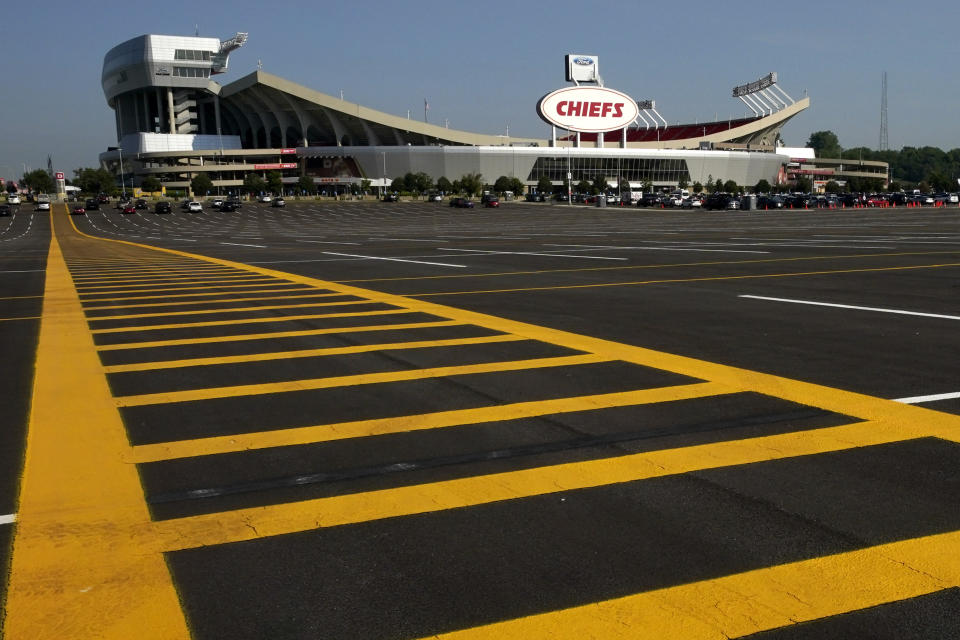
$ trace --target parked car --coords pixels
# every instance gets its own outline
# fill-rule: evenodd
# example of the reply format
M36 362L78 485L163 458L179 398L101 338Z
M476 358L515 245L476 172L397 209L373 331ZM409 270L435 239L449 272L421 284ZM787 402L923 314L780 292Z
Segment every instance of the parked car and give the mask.
M524 199L528 202L545 202L544 194L540 193L527 193Z
M0 205L0 216L11 216L12 214L12 210L10 206L5 204L4 205Z
M172 212L172 208L170 202L166 201L162 201L156 203L154 210L155 214L168 214Z
M122 208L122 213L127 214L135 214L137 211L135 205L132 203L128 203Z
M220 207L220 212L231 212L236 211L240 208L240 204L238 201L228 200L222 203Z
M201 203L196 201L191 201L188 205L187 210L190 212L201 212L203 211Z
M264 203L268 203L272 202L272 197L269 195L261 195L258 199L259 202Z
M84 207L79 205L75 206L71 209L71 215L85 215L86 211Z
M498 197L489 197L483 201L484 206L488 208L499 208L500 204Z
M786 204L785 200L781 196L775 195L770 196L766 195L762 195L757 198L757 210L777 209L781 209L785 208Z
M97 198L99 203L101 204L105 204L109 202L109 198L106 194L102 193L100 194L99 194Z
M660 206L662 200L660 195L653 193L646 193L637 201L637 206L642 207L656 207Z
M189 205L190 205L192 201L188 199L186 200L181 201L180 206L181 210L185 211L189 210Z
M118 199L115 205L115 209L123 211L127 206L133 206L132 202L122 199Z
M553 199L558 202L568 202L569 200L569 195L566 193L558 193L554 194Z
M137 210L144 210L148 208L147 206L147 202L142 199L139 199L135 200L134 205Z
M471 200L464 198L459 197L451 200L450 203L450 207L465 208L474 208L475 204Z
M100 204L98 200L93 198L88 198L85 202L85 209L89 211L90 210L100 210Z
M21 200L19 195L15 193L10 193L7 197L7 204L12 205L17 205L21 204Z
M271 206L277 208L281 208L285 207L285 201L282 197L278 197L273 200Z
M222 205L224 201L224 199L219 197L213 199L210 203L213 208L215 208L219 209Z
M382 202L399 202L399 196L394 193L385 193L382 198Z

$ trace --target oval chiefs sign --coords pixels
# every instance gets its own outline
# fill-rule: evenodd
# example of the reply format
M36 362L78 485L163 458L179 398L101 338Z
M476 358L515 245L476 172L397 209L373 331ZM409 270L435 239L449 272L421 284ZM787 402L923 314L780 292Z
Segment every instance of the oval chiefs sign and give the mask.
M567 87L549 93L540 100L537 106L537 113L547 122L567 130L581 132L602 132L625 128L639 116L638 106L630 96L618 91L602 87Z

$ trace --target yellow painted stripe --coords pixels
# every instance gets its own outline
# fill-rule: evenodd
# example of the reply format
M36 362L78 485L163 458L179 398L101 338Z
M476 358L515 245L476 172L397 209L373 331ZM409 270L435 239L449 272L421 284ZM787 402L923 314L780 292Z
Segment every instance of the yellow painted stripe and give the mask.
M214 287L210 285L144 289L119 290L97 291L81 292L81 300L85 302L91 299L83 296L100 296L116 294L137 293L163 293L170 295L168 292L191 291L214 288L218 290L229 289L247 289L261 285L266 286L268 282L272 287L282 283L275 282L273 278L266 278L256 278L245 284L221 284Z
M429 637L438 640L527 640L531 638L549 638L557 640L663 638L690 640L726 640L933 593L960 584L959 532L952 532L871 547L638 594Z
M115 288L127 286L138 286L149 287L155 285L164 285L184 283L223 282L236 282L250 279L250 274L237 273L232 270L206 274L186 273L181 274L169 273L146 277L128 277L80 281L75 279L75 284L81 293L92 289L107 288Z
M408 486L179 518L156 523L158 534L166 537L165 550L169 551L242 541L316 529L480 505L502 501L650 479L709 469L754 463L900 441L916 437L916 429L890 423L864 422L835 427L626 455Z
M157 362L150 362L105 366L103 370L107 373L120 373L138 371L150 371L201 366L219 365L314 357L322 357L383 351L499 343L526 340L520 336L501 335L477 337L408 342L387 343L328 348L306 349L292 351L257 353L228 356L206 357Z
M362 317L410 313L412 311L405 309L389 309L373 311L346 313L312 314L304 314L263 318L256 318L171 324L95 329L90 332L97 334L103 334L150 331L172 329L223 326L248 324L275 323L302 320L353 317Z
M298 295L250 297L233 297L199 301L195 300L175 302L141 303L136 304L92 305L84 303L84 310L89 311L110 310L115 309L138 308L165 307L207 304L219 304L254 301L298 299L307 299L342 296L344 294L334 293L307 293ZM117 298L122 301L128 298Z
M109 351L203 344L252 340L268 340L280 338L299 337L345 333L412 329L438 327L461 326L462 322L450 320L415 323L407 323L376 325L353 327L338 327L319 329L253 334L215 336L204 338L191 338L104 345L98 347L99 351Z
M150 300L176 298L201 298L215 296L230 295L226 292L220 291L212 291L214 292L195 293L170 295L132 296L111 297L101 298L88 297L81 300L86 308L89 303L96 302L107 302L121 300L125 301L130 300ZM299 288L288 287L279 289L256 289L248 291L238 292L241 295L255 293L304 292L316 291L316 287L308 286L306 287L302 286ZM338 292L334 292L329 295L343 295Z
M296 308L331 307L372 304L370 300L351 300L347 301L325 302L310 302L295 304L254 306L180 311L104 316L89 316L89 321L137 319L161 317L177 317L195 315L213 315L223 313L232 313Z
M218 276L212 279L196 278L167 278L157 283L158 286L185 285L217 285L223 283L234 283L240 281L263 281L268 279L261 276L251 275L237 277L225 278ZM101 294L103 289L121 293L128 291L128 287L117 282L105 285L96 285L86 286L78 285L78 290L81 295L96 294ZM129 285L130 288L139 287L146 291L154 290L149 283L134 283Z
M128 447L124 427L115 409L75 291L55 235L50 242L43 317L38 346L33 397L7 596L4 630L6 637L35 639L94 638L122 640L130 638L185 639L190 637L169 572L161 554L143 551L153 542L150 518L135 467L122 462L119 453Z
M500 293L511 293L537 291L635 286L659 284L763 279L845 274L856 273L902 271L907 270L947 268L960 267L960 263L944 263L942 264L920 265L817 271L805 272L724 276L718 276L691 278L680 278L638 281L612 282L587 284L527 287L503 289L468 290L462 291L417 293L403 293L397 295L415 298L442 296L452 296Z
M73 274L75 284L88 284L100 282L129 281L137 281L186 276L209 275L231 275L242 273L234 269L212 265L200 265L186 269L163 268L153 269L142 269L108 275L87 275Z
M628 406L669 402L734 393L738 390L713 383L696 383L687 385L517 403L381 419L365 420L243 434L134 446L125 461L139 464L179 458L202 456L276 447L300 445L337 440L460 426Z
M210 388L116 397L115 402L117 407L130 407L225 398L322 389L338 387L416 380L451 376L569 366L605 362L605 358L591 354L581 355L442 367L396 371L301 380Z

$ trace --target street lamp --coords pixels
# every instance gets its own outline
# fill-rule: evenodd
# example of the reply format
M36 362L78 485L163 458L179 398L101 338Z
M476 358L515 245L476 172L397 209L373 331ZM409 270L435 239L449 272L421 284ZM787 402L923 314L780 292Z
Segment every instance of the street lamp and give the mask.
M124 199L126 195L125 192L125 186L123 174L122 153L122 147L108 147L108 151L111 151L115 150L119 152L120 175L121 181L121 198Z

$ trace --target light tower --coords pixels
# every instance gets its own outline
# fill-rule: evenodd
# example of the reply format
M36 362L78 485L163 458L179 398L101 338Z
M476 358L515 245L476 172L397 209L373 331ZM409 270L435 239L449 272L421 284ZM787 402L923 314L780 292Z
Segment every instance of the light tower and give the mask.
M879 151L885 151L889 149L887 110L887 72L884 70L882 77L882 90L881 107L880 120Z

